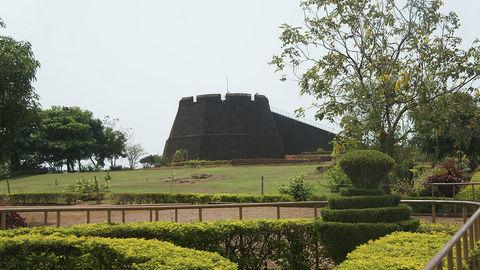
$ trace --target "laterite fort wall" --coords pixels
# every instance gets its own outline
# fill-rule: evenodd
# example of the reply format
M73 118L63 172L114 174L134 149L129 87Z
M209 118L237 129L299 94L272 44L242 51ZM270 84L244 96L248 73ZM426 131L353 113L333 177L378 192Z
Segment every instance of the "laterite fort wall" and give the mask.
M249 158L284 158L285 154L282 141L277 131L267 98L261 95L239 94L226 94L224 101L220 94L198 95L195 101L193 97L188 97L180 99L178 111L169 137L166 143L164 155L168 160L177 149L188 149L190 159L219 160L225 160Z
M331 142L335 136L335 134L329 132L313 126L309 125L288 117L276 113L272 113L277 129L278 134L282 139L284 150L286 155L297 155L304 152L313 152L320 148L331 152L332 148Z

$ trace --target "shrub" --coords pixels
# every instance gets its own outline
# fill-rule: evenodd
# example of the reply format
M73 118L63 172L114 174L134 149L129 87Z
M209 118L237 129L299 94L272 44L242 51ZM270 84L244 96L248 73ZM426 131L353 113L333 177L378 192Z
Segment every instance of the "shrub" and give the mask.
M285 269L313 269L317 261L322 270L329 261L325 259L323 249L318 237L322 222L309 219L297 219L295 220L254 220L232 221L198 222L193 223L155 222L132 223L115 225L111 224L93 224L76 226L65 228L39 227L4 231L0 231L0 236L11 237L28 233L43 235L69 236L73 235L79 237L84 236L95 237L118 238L137 238L153 239L170 242L183 247L206 251L215 252L237 263L240 269L263 269L267 262L273 263Z
M452 236L459 230L460 226L458 225L452 224L432 223L420 222L420 225L416 232L423 233L431 233L429 234L436 233L444 233Z
M63 237L31 235L27 235L10 238L0 238L0 269L37 269L41 270L62 269L82 270L87 269L131 269L146 270L163 269L204 270L215 269L220 270L227 269L232 270L237 268L234 264L216 254L178 247L172 244L153 240L131 239L114 239Z
M294 199L290 196L284 195L271 195L267 194L262 196L258 195L238 194L221 194L185 193L113 193L111 197L116 204L147 204L170 203L188 203L195 204L218 203L223 202L246 203L274 202L291 201ZM325 200L325 197L311 197L320 200Z
M96 179L90 180L83 178L77 180L65 187L65 191L75 193L82 194L81 199L85 201L92 200L101 200L103 197L103 193L110 191L111 174L107 174L103 183L100 185Z
M346 209L338 210L326 209L322 209L321 214L324 221L331 222L361 223L374 223L393 222L397 222L410 219L411 211L410 207L403 205L402 206L394 207L371 208L359 209Z
M432 188L434 188L434 193L436 196L449 197L453 197L454 195L454 189L455 189L457 193L461 187L462 186L454 186L450 185L446 186L436 186L434 187L430 185L427 185L426 188L429 193L431 192ZM462 183L462 179L447 173L447 174L436 175L428 177L425 181L426 184L439 183Z
M68 205L75 204L77 200L82 196L78 193L19 193L17 194L3 195L2 199L2 203L8 205Z
M180 162L184 162L188 160L189 160L189 151L186 149L179 149L175 151L171 159L172 164L173 163Z
M342 169L350 179L353 185L358 188L365 188L367 189L378 188L382 182L386 180L389 173L392 169L395 163L391 157L379 151L373 150L355 150L347 153L340 159L339 164Z
M355 247L361 244L367 243L369 240L376 239L396 231L406 231L415 232L419 225L419 221L414 219L395 223L351 223L327 222L319 223L317 227L321 242L324 246L328 255L337 263L341 262L345 259L347 254L355 249ZM339 235L344 237L338 237Z
M356 209L365 208L386 207L397 206L400 202L401 196L397 194L386 194L388 195L372 196L363 196L341 197L335 197L329 198L328 202L329 208L334 209Z
M341 188L340 191L340 195L343 196L371 196L384 195L385 193L386 192L382 189L367 189L349 188Z
M346 257L348 259L335 268L339 270L368 270L372 269L383 270L418 269L422 269L429 261L444 245L449 240L450 235L442 233L429 234L423 233L401 232L396 232L358 247Z
M337 165L328 169L325 173L326 180L331 192L339 192L342 187L351 186L351 183L349 178L348 177L338 165Z
M6 225L8 229L12 229L16 228L27 227L28 225L25 218L24 218L17 213L15 212L8 212L7 215ZM1 218L0 216L0 220L1 222Z
M299 174L301 175L294 176L290 178L288 183L283 185L279 187L279 192L280 194L284 194L292 196L296 201L304 201L309 200L312 196L314 192L314 187L310 184L306 182L305 181L305 177L303 174Z

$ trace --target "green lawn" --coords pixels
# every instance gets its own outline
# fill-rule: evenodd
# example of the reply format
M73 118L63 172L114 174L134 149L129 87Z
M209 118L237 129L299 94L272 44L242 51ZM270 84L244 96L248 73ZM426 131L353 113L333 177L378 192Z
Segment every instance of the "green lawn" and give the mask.
M112 179L111 192L188 192L211 193L231 193L260 194L260 178L264 176L265 193L271 194L278 193L277 188L283 183L287 182L289 177L302 173L306 175L308 180L317 188L316 193L326 195L330 193L321 175L315 173L317 165L307 164L299 165L269 165L247 166L227 166L196 168L166 168L111 172ZM11 193L58 192L62 192L65 186L77 179L83 178L92 179L96 175L102 182L106 172L85 172L83 173L69 173L39 175L14 178L10 180ZM201 179L195 182L190 179L192 174L208 174L212 176L208 179ZM7 193L6 181L0 181L0 193ZM172 185L170 180L173 175L176 180ZM56 180L59 185L54 185Z

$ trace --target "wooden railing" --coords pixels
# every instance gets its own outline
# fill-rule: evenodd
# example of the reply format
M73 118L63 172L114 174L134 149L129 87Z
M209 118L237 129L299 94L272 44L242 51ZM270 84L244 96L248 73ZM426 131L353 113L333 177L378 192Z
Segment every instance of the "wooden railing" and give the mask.
M159 221L159 211L174 210L174 220L178 223L178 215L180 210L198 210L198 220L203 222L203 209L219 209L234 208L238 209L238 219L243 220L243 208L271 207L276 208L276 218L281 219L281 208L291 207L306 208L313 208L313 218L318 217L318 209L327 205L327 201L308 201L306 202L287 202L265 203L250 203L228 204L191 205L129 205L107 206L84 206L80 207L74 206L40 206L18 207L0 207L0 229L5 230L7 227L6 221L7 214L13 212L22 213L35 212L43 213L44 218L43 223L46 227L48 223L48 213L56 213L56 227L61 226L61 212L85 212L85 217L86 223L90 223L91 212L106 212L107 216L106 222L112 222L112 212L116 211L121 212L122 222L125 223L127 211L141 210L150 212L150 221Z

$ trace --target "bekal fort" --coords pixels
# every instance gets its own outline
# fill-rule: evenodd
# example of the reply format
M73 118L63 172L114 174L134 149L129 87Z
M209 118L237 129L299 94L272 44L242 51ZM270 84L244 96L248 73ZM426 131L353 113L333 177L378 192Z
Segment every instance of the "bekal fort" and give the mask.
M180 100L177 114L169 137L165 146L164 157L168 159L179 149L187 149L191 159L212 160L251 159L256 158L283 158L287 155L295 155L307 152L313 152L320 148L326 150L331 150L332 147L330 143L335 134L280 114L271 111L268 99L265 95L238 93L227 93L223 100L221 94L209 94L192 97L185 97Z

